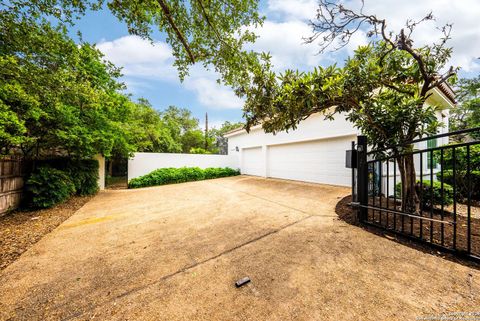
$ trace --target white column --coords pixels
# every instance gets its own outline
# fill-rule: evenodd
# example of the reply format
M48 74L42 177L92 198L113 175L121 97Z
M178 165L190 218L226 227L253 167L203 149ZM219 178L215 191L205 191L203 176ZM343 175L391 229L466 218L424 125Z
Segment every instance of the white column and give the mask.
M100 190L104 190L105 188L105 158L101 155L99 154L94 157L98 162L99 164L99 174L98 185Z

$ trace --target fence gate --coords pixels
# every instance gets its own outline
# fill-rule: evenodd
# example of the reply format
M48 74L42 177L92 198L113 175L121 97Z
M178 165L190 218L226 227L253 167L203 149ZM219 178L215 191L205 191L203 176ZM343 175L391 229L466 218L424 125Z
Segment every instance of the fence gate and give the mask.
M356 170L352 169L352 190L353 204L357 206L359 219L362 223L375 226L459 255L480 261L480 127L419 139L400 145L381 150L367 150L368 142L365 136L358 136L356 146ZM405 169L406 161L410 164L410 170ZM457 139L458 143L452 142L453 137ZM410 186L403 186L405 181Z
M17 208L19 206L21 199L24 181L23 180L23 168L21 160L19 157L11 156L7 156L0 158L0 217L10 210Z

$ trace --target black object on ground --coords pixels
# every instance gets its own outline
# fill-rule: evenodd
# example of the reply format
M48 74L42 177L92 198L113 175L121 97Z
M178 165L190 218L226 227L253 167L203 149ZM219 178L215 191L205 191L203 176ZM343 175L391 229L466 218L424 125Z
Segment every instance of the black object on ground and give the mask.
M245 277L235 282L235 286L238 288L250 282L251 281L249 277Z

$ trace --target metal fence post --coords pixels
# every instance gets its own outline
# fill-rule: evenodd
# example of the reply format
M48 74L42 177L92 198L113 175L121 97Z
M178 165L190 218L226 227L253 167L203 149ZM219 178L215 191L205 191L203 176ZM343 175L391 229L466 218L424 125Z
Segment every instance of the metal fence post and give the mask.
M351 181L352 187L352 197L351 202L353 203L357 202L357 197L356 192L357 194L356 187L356 179L355 175L356 173L356 169L354 165L358 165L356 164L352 164L352 183ZM351 147L352 153L355 153L355 141L352 141L351 143Z
M360 206L359 213L359 220L364 222L367 218L367 208L366 208L368 201L368 179L367 156L367 136L358 136L357 139L357 193L358 201Z

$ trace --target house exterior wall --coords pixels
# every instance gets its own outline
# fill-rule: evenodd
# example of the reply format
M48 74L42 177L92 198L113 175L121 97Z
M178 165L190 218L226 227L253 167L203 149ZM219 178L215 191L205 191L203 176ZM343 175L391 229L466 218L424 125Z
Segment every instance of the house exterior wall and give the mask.
M359 131L353 128L352 124L345 119L345 115L341 114L336 116L334 120L325 120L323 114L315 114L301 122L295 130L283 131L276 134L269 133L265 133L260 126L255 127L247 134L244 130L240 133L233 133L225 136L228 138L229 154L240 153L240 148L246 148L272 145L323 139L326 138L336 137L359 134ZM239 147L239 151L235 151L236 147Z
M301 122L295 130L283 131L276 134L265 133L261 127L253 128L247 135L246 131L228 134L228 154L239 159L240 168L243 174L248 174L266 177L279 177L305 181L348 186L351 179L347 177L351 172L345 168L345 151L350 145L351 140L354 140L358 132L345 118L342 114L338 115L332 120L325 120L323 114L315 114ZM308 153L308 149L323 151L319 154ZM296 160L301 160L297 165L303 168L295 167ZM298 155L299 151L303 155Z
M239 167L239 161L238 157L231 155L194 154L164 153L135 153L133 157L128 160L128 182L132 179L149 173L157 169L171 167L175 168L186 167L198 167L202 168L213 167L228 167L238 169Z
M360 133L351 123L346 120L344 114L337 114L333 120L325 120L323 115L318 113L312 115L304 121L300 122L295 130L283 131L276 134L265 133L260 125L255 127L247 134L245 130L235 131L227 134L228 142L228 154L239 159L240 168L243 173L267 177L278 177L280 171L282 176L294 179L347 186L351 186L351 180L342 176L350 175L351 171L345 168L345 150L350 149L350 142L356 138ZM448 132L449 109L454 107L450 100L439 90L434 89L425 104L437 107L436 117L443 126L439 129L439 133ZM382 186L386 186L386 180L389 179L389 191L383 191L387 193L393 192L393 176L383 178ZM319 156L315 161L314 156L305 154L305 146L312 150L316 150ZM416 150L427 148L427 142L422 142L415 145ZM423 173L427 173L428 166L425 155L422 168ZM272 162L279 158L283 165L274 164L277 169L271 170ZM442 138L437 141L438 146L448 143L448 138ZM420 160L416 159L416 169L420 173ZM275 146L289 145L296 145L291 148L279 148ZM314 165L315 171L311 170L309 175L306 167ZM255 157L257 164L251 164L251 157ZM321 173L324 167L329 167L329 172ZM434 170L434 174L439 171L439 164ZM256 155L252 156L252 151L257 151ZM385 164L383 173L386 173Z
M433 177L433 181L437 180L436 174L440 172L441 168L440 164L436 164L431 173L429 166L427 159L428 159L427 153L422 153L422 163L420 160L420 154L415 154L414 159L415 169L417 174L416 179L429 180ZM390 196L394 194L394 183L398 183L401 182L401 178L397 168L397 174L395 179L392 171L395 165L390 161L389 168L389 174L387 178L387 164L382 164L382 194ZM449 109L441 109L436 111L436 118L442 125L438 130L437 134L449 133L449 118L450 114ZM423 141L414 144L414 149L419 150L427 149L428 145L427 141ZM442 137L436 139L437 146L442 146L449 143L449 137ZM387 184L387 180L388 178L388 186Z

